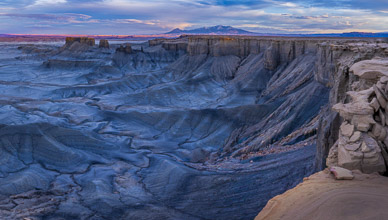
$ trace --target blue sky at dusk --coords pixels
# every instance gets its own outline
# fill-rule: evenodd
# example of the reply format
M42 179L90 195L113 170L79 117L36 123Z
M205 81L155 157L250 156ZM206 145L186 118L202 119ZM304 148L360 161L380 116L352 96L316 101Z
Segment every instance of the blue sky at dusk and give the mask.
M174 28L190 29L204 26L227 25L251 31L262 33L332 33L358 31L373 32L388 32L388 0L300 0L296 1L276 0L243 0L239 1L223 0L173 0L169 1L157 0L0 0L0 33L29 34L150 34L164 33Z

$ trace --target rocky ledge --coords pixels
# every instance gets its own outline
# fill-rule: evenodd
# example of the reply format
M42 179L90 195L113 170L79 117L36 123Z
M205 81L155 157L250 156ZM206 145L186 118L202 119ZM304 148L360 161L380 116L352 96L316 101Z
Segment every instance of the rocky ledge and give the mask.
M340 113L340 115L344 120L340 128L339 138L330 151L327 163L329 167L338 165L351 170L356 169L360 170L366 173L379 172L384 172L387 170L386 166L388 163L388 138L387 134L388 126L388 116L386 112L388 99L388 59L375 59L358 62L351 67L350 72L361 79L352 84L352 90L346 93L351 97L351 102L346 104L340 103L333 106L334 110Z
M342 220L365 219L385 219L388 215L388 211L386 207L388 203L388 179L377 174L364 174L359 171L352 172L355 176L353 180L344 180L338 181L334 179L327 169L304 179L303 183L281 195L275 197L270 200L265 207L254 220L280 220L312 220Z

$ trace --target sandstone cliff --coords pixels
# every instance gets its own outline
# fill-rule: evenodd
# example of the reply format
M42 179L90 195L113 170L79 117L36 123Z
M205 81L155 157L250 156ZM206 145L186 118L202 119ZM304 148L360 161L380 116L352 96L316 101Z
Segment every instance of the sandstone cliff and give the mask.
M81 44L85 44L90 46L94 46L95 44L95 40L94 38L82 37L66 37L66 43L67 45L71 45L75 42L77 42Z
M94 38L82 37L68 37L67 36L65 45L64 45L55 53L54 51L53 55L60 55L63 57L73 56L81 58L85 56L88 52L92 50L95 45L95 40Z
M99 42L99 48L105 48L109 49L109 44L108 40L104 39L101 39Z

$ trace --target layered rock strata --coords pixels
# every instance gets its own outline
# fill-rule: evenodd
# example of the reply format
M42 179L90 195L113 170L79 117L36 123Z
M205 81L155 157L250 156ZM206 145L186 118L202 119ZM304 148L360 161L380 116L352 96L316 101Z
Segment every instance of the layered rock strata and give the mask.
M182 51L186 52L187 51L188 43L188 38L183 36L184 37L182 37L175 39L163 39L165 38L149 40L149 42L148 40L149 46L154 47L160 45L166 50L169 51L174 51L179 52L177 51Z
M95 40L94 38L82 37L67 37L66 39L66 43L57 51L53 55L61 54L63 57L76 56L80 55L81 56L91 50L95 45Z
M85 44L90 46L94 46L95 44L95 40L94 38L82 37L66 37L66 43L67 45L71 45L75 42L77 42L81 44Z

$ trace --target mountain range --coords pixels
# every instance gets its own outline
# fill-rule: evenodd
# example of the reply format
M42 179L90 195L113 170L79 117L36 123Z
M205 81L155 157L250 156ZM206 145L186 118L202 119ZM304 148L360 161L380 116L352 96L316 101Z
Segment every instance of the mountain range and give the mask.
M168 34L201 34L220 35L256 35L259 33L256 33L248 31L241 29L235 28L231 26L216 25L218 26L207 27L203 27L195 29L188 30L184 30L177 28L172 30L172 31L165 33Z
M364 32L333 33L321 34L289 34L261 33L253 32L237 28L231 26L217 25L218 26L204 27L194 29L184 30L177 28L163 34L132 35L54 35L49 35L41 34L43 35L29 34L0 34L0 42L40 42L63 41L67 37L92 37L96 39L125 40L147 40L157 38L173 38L178 37L181 35L237 35L260 36L271 36L294 37L334 37L375 38L377 37L382 38L388 38L388 31L378 33Z
M242 35L263 36L279 36L302 37L388 37L388 32L375 33L367 32L358 32L338 33L316 34L284 34L264 33L260 33L252 32L230 26L216 25L218 26L204 27L187 30L183 30L178 28L174 29L164 34L169 35L180 35L184 34L193 35L202 35L200 34L209 35Z

